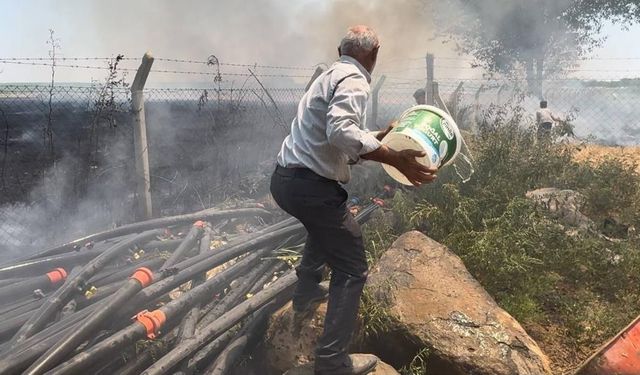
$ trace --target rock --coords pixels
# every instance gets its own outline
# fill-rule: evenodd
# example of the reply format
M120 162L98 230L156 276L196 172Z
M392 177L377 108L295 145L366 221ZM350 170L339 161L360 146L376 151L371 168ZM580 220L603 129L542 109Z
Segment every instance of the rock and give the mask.
M593 229L595 225L592 220L580 212L584 204L585 199L583 195L572 190L562 190L555 188L543 188L531 191L526 193L526 197L534 201L543 207L566 224L584 229Z
M298 327L294 327L292 305L288 304L272 315L265 338L264 353L270 369L275 373L281 374L286 371L286 375L301 375L308 374L313 375L314 352L318 338L322 333L327 304L326 302L319 305L311 317ZM370 375L395 375L399 373L392 367L380 361L375 371Z
M298 327L294 327L294 323L293 318L294 314L291 303L286 305L272 315L265 337L265 343L264 348L266 360L269 367L280 374L290 369L312 362L314 359L314 352L318 339L322 333L327 304L326 302L319 305L310 318L306 320Z
M428 348L430 353L427 362L430 375L516 375L550 374L549 361L538 346L528 335L518 322L498 306L492 298L467 271L461 259L444 246L416 231L403 234L382 257L370 274L367 289L371 296L383 304L390 319L385 331L365 343L366 347L392 365L399 367L410 362L413 355L421 349Z
M374 371L369 373L368 375L401 375L393 367L381 361L379 361ZM308 363L297 367L286 372L284 375L313 375L313 363Z

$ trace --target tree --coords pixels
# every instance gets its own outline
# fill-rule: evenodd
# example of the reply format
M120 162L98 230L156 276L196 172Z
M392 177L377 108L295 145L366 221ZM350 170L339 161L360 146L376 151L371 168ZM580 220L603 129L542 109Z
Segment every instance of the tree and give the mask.
M436 17L439 21L439 33L446 41L455 43L458 50L475 57L477 66L482 66L491 72L512 76L524 73L531 90L540 94L542 79L561 73L574 64L577 58L584 55L603 43L605 38L600 35L601 29L606 22L620 23L625 28L640 20L640 7L636 0L445 0L437 3L434 10L437 14L445 14L447 17Z

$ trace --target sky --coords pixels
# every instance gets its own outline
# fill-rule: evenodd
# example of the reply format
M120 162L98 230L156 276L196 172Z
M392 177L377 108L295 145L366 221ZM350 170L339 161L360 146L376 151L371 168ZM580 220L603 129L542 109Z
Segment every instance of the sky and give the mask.
M469 68L463 56L459 61L449 58L456 55L451 48L432 38L433 26L426 20L429 16L414 11L417 0L375 1L362 0L344 1L301 0L297 1L278 0L222 1L185 0L181 1L155 0L123 0L101 1L77 0L48 1L42 0L0 0L0 58L31 57L47 57L50 46L46 43L51 28L60 46L57 55L61 57L112 57L118 54L137 59L150 50L155 57L203 61L212 53L223 63L236 63L302 67L303 69L281 69L257 68L258 73L291 76L281 78L287 82L305 83L318 63L330 63L336 56L335 48L347 25L364 22L378 30L383 43L376 74L384 73L398 80L420 78L423 74L424 55L427 50L436 52L436 76L465 79L479 76L482 72ZM607 25L602 31L608 38L604 45L593 53L594 60L581 62L579 78L609 79L640 76L640 51L630 48L640 37L640 25L622 31L618 25ZM0 82L45 82L50 80L50 68L46 66L29 66L0 63ZM105 70L60 67L56 69L56 82L87 82L104 79ZM154 72L149 78L149 85L182 82L206 81L209 76ZM205 64L179 63L156 60L154 70L212 72ZM58 61L60 65L71 64L106 67L104 59L83 61ZM222 66L223 73L247 74L246 67ZM122 62L122 68L135 69L139 63L136 59Z

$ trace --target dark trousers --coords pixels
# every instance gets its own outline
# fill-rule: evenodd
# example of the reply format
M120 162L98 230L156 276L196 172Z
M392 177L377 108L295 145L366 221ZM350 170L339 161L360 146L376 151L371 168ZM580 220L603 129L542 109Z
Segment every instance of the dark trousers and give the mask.
M328 265L332 271L329 292L328 306L323 334L319 340L316 352L316 370L328 371L348 364L347 349L355 328L361 294L367 277L368 270L360 227L346 207L347 192L335 181L324 178L305 168L285 168L278 166L271 179L271 194L281 208L299 220L307 230L308 234L301 263L296 269L298 281L294 295L294 304L313 294L322 278L324 264Z
M545 123L540 123L538 126L537 134L538 138L541 138L548 137L551 133L552 126L553 124L549 122L543 122Z

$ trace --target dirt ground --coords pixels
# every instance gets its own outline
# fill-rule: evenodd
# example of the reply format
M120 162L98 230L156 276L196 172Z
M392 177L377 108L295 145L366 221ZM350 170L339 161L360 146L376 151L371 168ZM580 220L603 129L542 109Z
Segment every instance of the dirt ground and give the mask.
M615 146L589 145L576 146L577 150L575 157L577 161L589 161L594 163L598 163L610 156L617 157L629 162L636 164L638 173L640 173L640 146L631 147Z
M552 373L558 375L572 375L580 366L592 353L592 348L585 348L577 347L567 342L565 333L560 325L549 322L548 324L524 324L525 329L538 344L551 361Z

